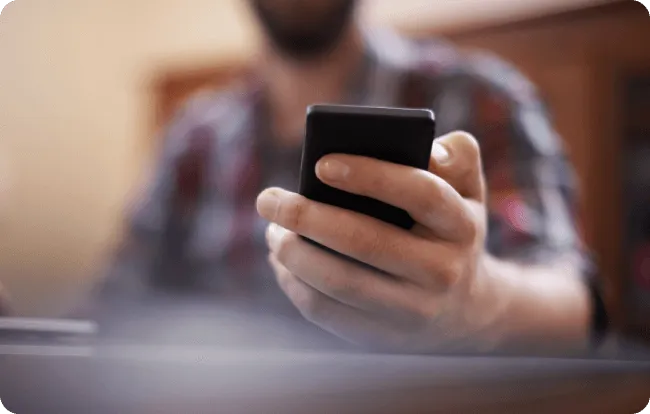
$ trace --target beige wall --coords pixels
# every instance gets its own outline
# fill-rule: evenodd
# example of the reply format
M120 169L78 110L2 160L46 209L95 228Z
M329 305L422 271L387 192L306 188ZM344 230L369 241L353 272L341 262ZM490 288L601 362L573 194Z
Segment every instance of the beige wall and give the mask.
M59 313L68 305L69 299L82 293L103 252L115 229L126 197L146 157L141 151L150 115L147 91L148 72L177 60L197 61L208 55L212 59L250 52L253 42L251 31L241 24L241 6L237 1L213 0L172 1L86 0L18 0L6 8L0 18L0 148L9 166L10 187L0 200L0 280L13 295L19 311L32 314Z
M8 191L0 195L0 280L13 295L19 311L26 314L56 314L65 310L72 299L83 294L115 233L123 206L149 156L144 145L150 125L152 107L147 89L150 74L163 67L248 56L255 50L256 37L242 0L17 0L0 15L0 182L10 178ZM423 24L451 25L455 21L470 23L478 19L500 19L551 7L566 7L571 1L469 0L378 0L366 2L366 15L370 20L404 25ZM575 0L575 4L591 3L595 0ZM469 8L477 9L478 15L466 13Z

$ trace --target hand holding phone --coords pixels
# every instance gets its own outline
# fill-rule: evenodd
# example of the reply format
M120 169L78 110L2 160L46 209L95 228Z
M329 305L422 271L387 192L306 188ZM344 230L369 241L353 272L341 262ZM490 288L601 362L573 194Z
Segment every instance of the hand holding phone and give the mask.
M307 111L306 134L303 149L300 178L300 194L312 200L332 205L365 214L409 230L414 225L414 221L406 211L371 198L345 192L327 185L318 179L315 172L316 163L325 155L336 153L363 156L422 169L427 171L435 130L434 114L430 110L331 105L313 105Z

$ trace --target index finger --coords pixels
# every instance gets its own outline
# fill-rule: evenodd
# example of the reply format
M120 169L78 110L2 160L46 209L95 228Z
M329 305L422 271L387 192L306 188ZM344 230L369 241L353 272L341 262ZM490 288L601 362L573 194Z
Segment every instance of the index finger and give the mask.
M440 177L430 172L402 165L387 162L371 158L340 154L324 156L317 165L317 175L326 184L344 191L372 198L402 209L409 213L414 220L432 231L437 237L454 242L460 242L474 239L474 220L465 200L450 184Z

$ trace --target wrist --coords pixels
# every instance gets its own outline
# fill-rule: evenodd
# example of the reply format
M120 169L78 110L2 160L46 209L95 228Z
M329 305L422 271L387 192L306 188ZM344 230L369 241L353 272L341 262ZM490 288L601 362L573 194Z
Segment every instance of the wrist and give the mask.
M528 352L569 352L586 350L589 342L590 310L590 302L588 290L571 265L547 267L520 265L499 260L486 254L483 273L490 294L495 296L496 313L491 329L497 348Z

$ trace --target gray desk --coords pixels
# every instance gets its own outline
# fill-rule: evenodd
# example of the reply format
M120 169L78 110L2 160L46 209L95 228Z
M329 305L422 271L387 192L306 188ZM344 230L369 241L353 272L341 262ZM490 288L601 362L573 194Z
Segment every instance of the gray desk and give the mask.
M0 398L9 409L19 414L44 413L82 414L95 413L374 413L564 413L631 413L639 411L650 398L650 362L537 358L410 356L367 354L332 341L312 330L296 329L296 322L289 317L272 315L251 316L241 310L223 309L208 312L184 308L170 313L152 312L123 313L116 319L120 321L107 330L112 334L90 341L35 337L23 341L0 340Z

